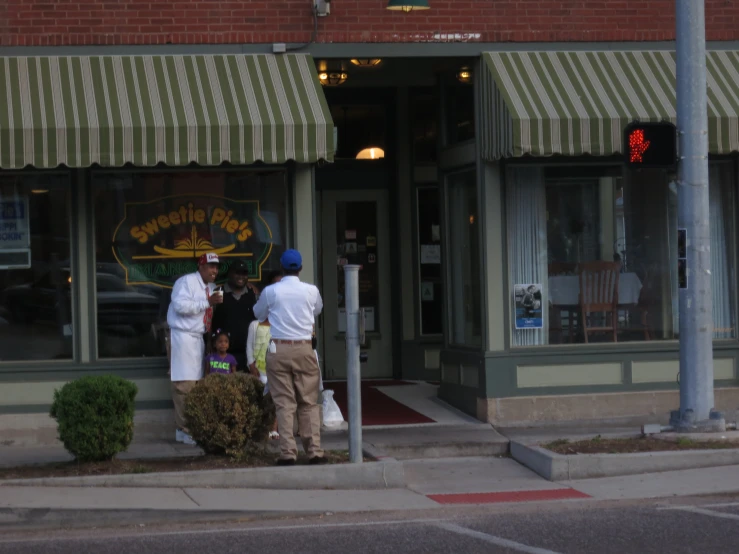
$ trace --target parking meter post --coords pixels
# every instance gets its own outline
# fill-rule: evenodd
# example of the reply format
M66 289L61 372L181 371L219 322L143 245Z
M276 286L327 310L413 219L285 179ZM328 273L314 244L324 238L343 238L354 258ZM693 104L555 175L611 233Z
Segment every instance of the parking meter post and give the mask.
M362 463L363 459L362 442L361 398L360 353L360 320L358 274L360 265L345 265L345 294L346 328L347 381L348 399L349 458L351 463Z

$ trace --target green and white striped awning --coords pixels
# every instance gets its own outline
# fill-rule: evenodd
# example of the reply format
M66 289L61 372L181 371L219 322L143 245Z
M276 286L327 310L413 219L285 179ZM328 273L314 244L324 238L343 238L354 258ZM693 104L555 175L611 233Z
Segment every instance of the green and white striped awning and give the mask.
M312 59L306 55L212 55L0 57L0 169L31 167L43 168L92 166L118 167L129 163L138 166L153 166L160 163L179 167L193 162L202 165L269 163L332 161L334 156L333 123Z
M622 153L623 129L634 120L645 122L676 121L676 72L675 53L666 51L636 51L624 52L605 51L601 52L535 52L485 53L482 79L484 128L481 139L485 158L491 160L509 157L567 155L609 155ZM709 150L713 155L739 151L739 51L711 51L707 55L709 134Z

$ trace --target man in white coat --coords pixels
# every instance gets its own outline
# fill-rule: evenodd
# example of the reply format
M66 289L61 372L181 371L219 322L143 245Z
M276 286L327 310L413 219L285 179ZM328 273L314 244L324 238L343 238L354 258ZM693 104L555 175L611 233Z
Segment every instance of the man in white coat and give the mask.
M204 334L210 331L214 306L223 302L223 295L214 292L216 279L218 275L219 259L216 253L207 253L200 256L197 272L180 277L175 283L167 316L167 322L171 330L171 371L172 393L175 412L176 429L176 441L188 444L195 444L187 428L184 413L186 397L195 384L203 375L203 362L205 349Z

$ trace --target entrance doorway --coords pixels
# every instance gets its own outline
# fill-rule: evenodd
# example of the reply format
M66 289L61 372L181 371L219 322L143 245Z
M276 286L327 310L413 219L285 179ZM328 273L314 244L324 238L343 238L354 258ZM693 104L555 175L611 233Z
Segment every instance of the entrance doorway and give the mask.
M320 220L321 240L322 285L324 304L323 326L321 333L323 352L323 371L326 379L345 379L346 373L344 278L343 264L360 264L362 268L359 273L359 293L360 307L365 309L366 342L362 349L361 378L389 378L393 376L392 345L391 289L388 196L387 190L327 190L322 192Z

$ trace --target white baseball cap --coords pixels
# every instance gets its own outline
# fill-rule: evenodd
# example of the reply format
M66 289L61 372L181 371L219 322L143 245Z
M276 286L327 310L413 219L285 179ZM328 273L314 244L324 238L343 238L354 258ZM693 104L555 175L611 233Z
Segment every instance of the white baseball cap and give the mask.
M210 252L212 253L207 253L202 255L199 260L199 266L210 264L220 264L218 254Z

